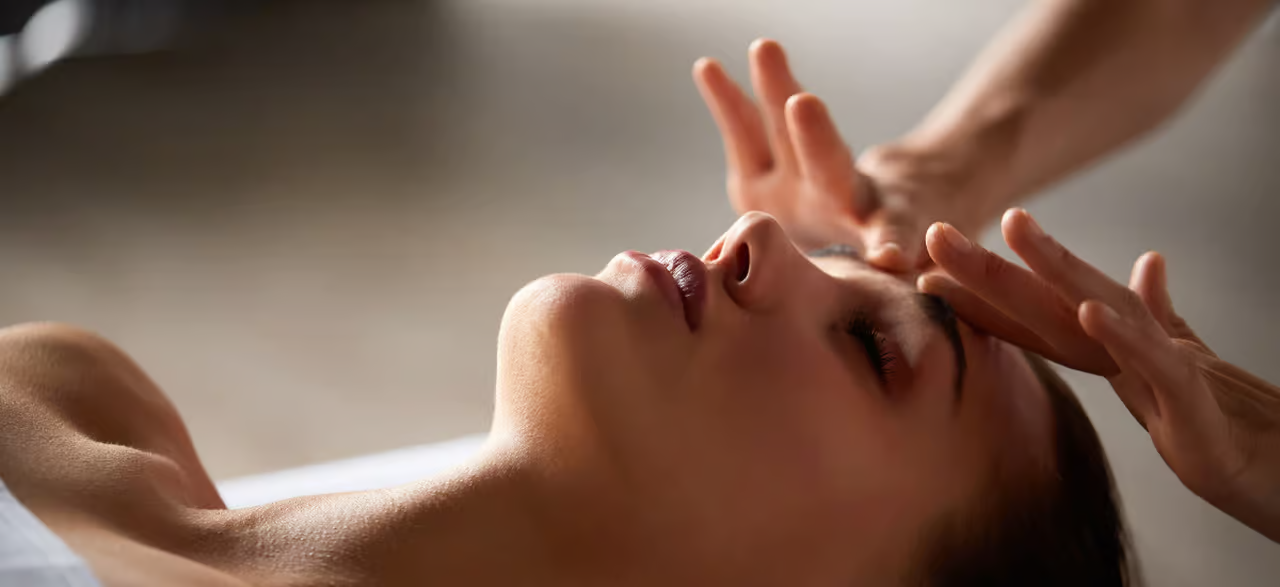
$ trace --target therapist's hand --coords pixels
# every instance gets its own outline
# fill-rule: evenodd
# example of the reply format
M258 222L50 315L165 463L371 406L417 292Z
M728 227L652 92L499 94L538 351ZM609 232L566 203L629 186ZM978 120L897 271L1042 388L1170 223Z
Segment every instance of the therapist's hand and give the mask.
M879 268L897 272L926 269L933 263L925 247L925 235L931 223L944 222L957 227L965 234L976 235L997 220L1010 201L999 188L999 159L989 155L996 147L979 153L960 148L934 145L907 137L895 142L867 149L857 161L858 169L868 180L865 184L872 193L864 196L866 211L858 217L868 261ZM997 143L997 137L983 137L984 145Z
M1280 543L1280 389L1217 357L1174 311L1166 286L1165 262L1158 253L1147 253L1136 262L1128 289L1080 259L1044 232L1025 210L1009 210L1001 225L1005 240L1031 270L1025 270L972 243L952 227L940 223L930 228L927 238L928 252L946 274L936 273L920 277L920 289L944 297L967 322L982 330L1073 368L1105 376L1134 417L1144 426L1161 456L1186 487L1215 506L1268 537Z
M862 237L855 219L869 213L868 195L850 150L841 137L824 104L815 96L803 92L787 66L786 56L778 42L759 39L749 49L751 80L759 104L752 101L715 60L704 58L695 63L693 78L721 133L726 154L728 194L735 212L762 211L774 216L800 248L812 249L835 243L862 247Z
M1010 142L998 131L971 142L983 149L968 149L910 136L869 150L856 161L821 100L803 91L790 70L782 47L772 40L758 40L749 49L751 80L757 102L753 102L714 59L700 59L694 67L694 80L718 127L726 150L728 194L736 212L761 211L774 215L800 247L810 249L836 243L858 246L871 264L890 271L906 272L926 267L931 262L924 246L925 231L932 222L945 221L973 234L995 221L1006 206L998 188L1000 146Z

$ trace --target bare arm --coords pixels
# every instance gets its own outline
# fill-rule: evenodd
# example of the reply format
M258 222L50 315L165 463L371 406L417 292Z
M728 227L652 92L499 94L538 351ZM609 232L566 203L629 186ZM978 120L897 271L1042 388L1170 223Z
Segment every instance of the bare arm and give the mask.
M868 152L859 167L890 190L898 187L917 192L944 192L939 198L963 201L969 217L920 218L919 225L888 236L890 243L907 238L921 241L929 221L948 220L971 232L985 227L1007 207L1152 130L1178 110L1208 76L1266 15L1271 0L1040 0L1031 4L995 38L951 91L917 127L901 139ZM916 243L900 243L914 251Z

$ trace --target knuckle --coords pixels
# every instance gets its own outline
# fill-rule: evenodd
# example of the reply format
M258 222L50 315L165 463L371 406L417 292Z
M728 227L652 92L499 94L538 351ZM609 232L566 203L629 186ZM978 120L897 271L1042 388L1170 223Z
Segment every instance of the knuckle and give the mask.
M1113 308L1123 316L1127 316L1133 319L1143 318L1153 315L1142 297L1135 292L1126 288L1120 288L1120 295L1118 301L1118 307Z
M980 273L983 278L988 281L1001 281L1009 275L1014 266L997 255L989 251L984 250L981 252Z
M1078 264L1080 260L1067 247L1055 239L1048 238L1047 246L1051 260L1054 261L1056 266L1062 268L1069 268Z

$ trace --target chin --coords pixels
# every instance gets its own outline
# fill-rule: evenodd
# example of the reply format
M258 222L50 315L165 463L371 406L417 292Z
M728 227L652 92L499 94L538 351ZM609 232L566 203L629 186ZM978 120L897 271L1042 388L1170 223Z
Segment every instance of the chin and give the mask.
M503 316L499 337L499 371L523 365L526 372L530 363L545 368L575 369L610 362L609 357L623 355L628 352L628 339L633 338L635 319L627 301L618 290L594 278L576 274L555 274L540 278L526 285L512 297Z
M515 428L540 437L573 418L567 415L596 404L602 394L633 394L631 387L647 385L642 336L645 322L637 319L636 308L621 292L606 283L584 275L555 274L532 281L514 295L506 309L499 334L495 428Z
M567 336L590 336L593 332L617 327L626 314L626 301L616 289L592 277L576 274L553 274L537 279L521 288L511 299L503 316L501 339L517 333L522 337L531 336L545 343L553 341L542 340L549 333L555 333L556 338Z

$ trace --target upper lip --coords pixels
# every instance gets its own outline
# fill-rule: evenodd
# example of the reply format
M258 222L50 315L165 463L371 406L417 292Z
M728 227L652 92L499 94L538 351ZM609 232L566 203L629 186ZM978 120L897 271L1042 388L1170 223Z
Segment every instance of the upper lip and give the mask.
M652 258L663 264L678 290L686 321L691 331L697 330L701 323L707 294L708 270L706 266L697 256L685 251L663 251L653 254Z

